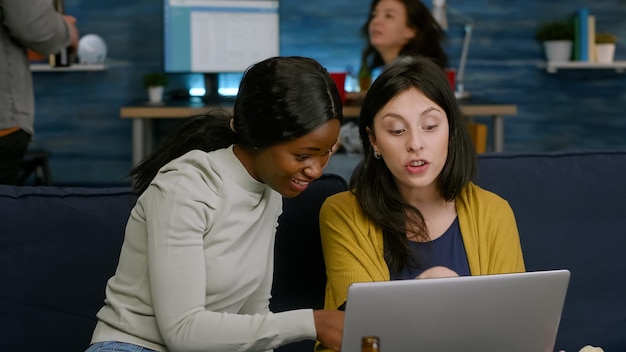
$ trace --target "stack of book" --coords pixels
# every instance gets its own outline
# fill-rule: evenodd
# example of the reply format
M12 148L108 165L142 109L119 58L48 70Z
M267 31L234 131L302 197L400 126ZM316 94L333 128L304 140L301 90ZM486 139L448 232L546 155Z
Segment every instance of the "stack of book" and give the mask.
M591 62L597 62L595 46L596 26L596 20L595 16L591 14L587 8L581 8L575 12L573 16L574 36L574 44L572 61Z

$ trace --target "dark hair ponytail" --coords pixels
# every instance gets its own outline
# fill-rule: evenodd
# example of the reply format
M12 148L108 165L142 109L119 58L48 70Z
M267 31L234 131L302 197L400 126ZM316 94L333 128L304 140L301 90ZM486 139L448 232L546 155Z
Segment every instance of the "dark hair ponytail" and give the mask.
M187 119L171 133L159 148L132 170L131 175L136 192L143 193L161 168L169 162L192 150L197 149L208 152L224 148L234 144L253 149L260 149L298 138L307 134L332 119L343 120L341 100L336 85L325 68L313 59L293 56L269 58L251 66L244 73L234 105L233 116L221 109L210 110L207 114L191 117ZM231 118L235 130L236 134L230 128Z
M202 115L193 116L184 120L168 135L164 141L156 150L133 169L130 174L133 182L133 187L138 194L143 193L157 174L160 169L169 162L192 150L198 149L207 152L225 148L237 142L235 133L230 128L231 114L221 109L214 109Z

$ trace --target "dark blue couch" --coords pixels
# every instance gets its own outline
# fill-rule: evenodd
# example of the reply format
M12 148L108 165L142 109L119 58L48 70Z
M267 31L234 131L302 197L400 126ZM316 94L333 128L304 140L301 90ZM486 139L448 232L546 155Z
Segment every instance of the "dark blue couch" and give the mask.
M114 273L124 235L125 224L137 198L130 188L68 188L46 187L13 187L0 185L0 351L84 351L88 346L96 320L95 315L104 302L104 289L107 281ZM335 175L325 175L310 185L309 189L297 198L285 199L277 233L277 251L284 254L276 258L277 273L271 309L278 310L323 305L325 274L318 234L319 230L317 214L324 199L329 195L347 189L346 181ZM306 342L292 344L288 349L301 348L312 350Z
M575 352L587 344L601 346L607 351L626 351L626 261L622 257L626 252L626 183L622 178L626 171L626 152L580 153L516 155L502 154L480 155L478 184L501 195L509 201L516 215L528 270L567 268L573 273L555 348ZM127 218L135 200L134 194L127 188L104 188L0 187L0 349L10 351L58 350L81 351L87 347L95 321L95 314L103 303L105 282L114 272ZM274 295L270 306L276 311L304 307L322 308L323 303L324 269L318 235L317 212L325 196L346 189L344 180L336 176L326 176L312 184L300 197L286 200L277 235L277 250ZM312 342L302 342L282 347L280 351L311 351ZM335 160L347 171L350 166L338 156Z
M478 184L500 195L508 200L515 213L527 270L535 270L567 268L572 272L556 346L569 352L578 350L587 344L603 347L605 351L626 351L626 180L626 152L586 153L567 153L534 155L485 155L480 158Z
M115 270L124 234L125 224L136 198L133 192L126 188L105 188L101 189L38 187L16 187L0 186L0 351L83 351L87 347L96 321L95 314L104 301L104 289L106 282Z

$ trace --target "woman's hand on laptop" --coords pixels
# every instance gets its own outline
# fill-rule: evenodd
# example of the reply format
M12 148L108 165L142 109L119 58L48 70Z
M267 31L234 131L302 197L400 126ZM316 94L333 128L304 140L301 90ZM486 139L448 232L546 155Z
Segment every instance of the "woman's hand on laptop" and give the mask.
M344 312L337 310L313 310L317 339L319 341L326 347L336 351L340 351L343 331L344 317Z
M435 266L424 271L419 275L415 278L417 279L434 278L457 277L459 276L456 272L444 266Z

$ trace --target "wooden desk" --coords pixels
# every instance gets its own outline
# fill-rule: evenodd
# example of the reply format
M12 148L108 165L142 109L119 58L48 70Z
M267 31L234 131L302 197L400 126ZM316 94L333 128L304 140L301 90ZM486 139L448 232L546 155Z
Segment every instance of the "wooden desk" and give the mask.
M180 102L178 103L168 103L161 105L140 104L125 106L120 109L120 117L132 119L132 160L133 166L137 165L140 161L152 151L153 141L152 121L156 119L169 118L184 118L205 112L211 107L199 102ZM470 118L477 116L491 116L493 125L493 151L500 152L504 150L504 117L517 115L517 105L495 103L472 98L472 99L460 101L461 112ZM344 117L358 117L360 112L360 106L345 106L344 111ZM232 105L221 106L226 109L232 109Z

